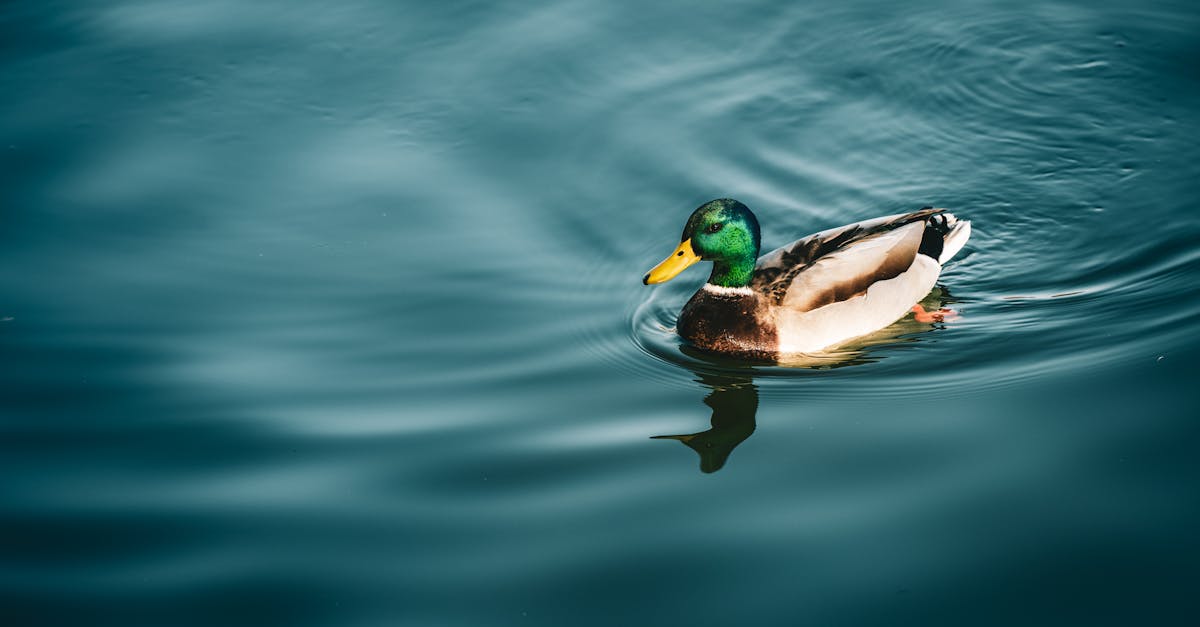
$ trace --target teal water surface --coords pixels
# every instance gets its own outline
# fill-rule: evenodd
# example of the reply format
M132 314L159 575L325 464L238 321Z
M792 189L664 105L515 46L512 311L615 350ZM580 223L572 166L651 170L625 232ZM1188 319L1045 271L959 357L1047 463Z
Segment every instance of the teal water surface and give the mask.
M1200 404L1194 391L1200 347L1200 12L1187 2L629 3L149 2L7 2L0 13L0 464L0 625L1194 625L1200 567ZM672 331L679 308L707 273L695 267L664 286L641 286L642 274L673 249L689 211L715 197L736 197L758 213L766 251L813 231L931 204L973 221L975 233L925 303L959 312L940 325L906 320L834 356L786 367L737 363L690 351Z

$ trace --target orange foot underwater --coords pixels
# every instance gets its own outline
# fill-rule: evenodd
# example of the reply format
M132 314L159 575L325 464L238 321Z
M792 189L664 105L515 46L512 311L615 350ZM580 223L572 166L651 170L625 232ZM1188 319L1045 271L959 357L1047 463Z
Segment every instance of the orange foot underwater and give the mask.
M927 311L919 304L913 306L911 310L914 314L914 319L918 322L924 323L943 322L947 319L952 319L958 316L957 312L951 309L941 308L935 311Z

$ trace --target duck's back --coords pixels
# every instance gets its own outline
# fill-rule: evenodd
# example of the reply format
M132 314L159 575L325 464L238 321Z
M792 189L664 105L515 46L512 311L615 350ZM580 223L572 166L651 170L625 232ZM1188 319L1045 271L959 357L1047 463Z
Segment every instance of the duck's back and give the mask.
M946 210L927 208L919 211L876 218L822 231L795 241L763 255L758 259L751 288L774 299L779 305L790 299L797 306L803 306L799 299L811 298L802 294L815 285L826 287L832 284L862 284L889 272L894 276L908 267L919 249L924 229L924 220ZM830 284L816 281L818 272Z
M776 350L780 353L816 352L876 331L903 317L909 309L932 289L940 273L942 262L959 249L969 233L969 223L947 216L945 223L930 224L927 220L945 210L925 209L915 212L883 217L824 231L802 239L760 257L751 287L770 304L770 323L776 334ZM952 238L955 248L945 257L941 254Z

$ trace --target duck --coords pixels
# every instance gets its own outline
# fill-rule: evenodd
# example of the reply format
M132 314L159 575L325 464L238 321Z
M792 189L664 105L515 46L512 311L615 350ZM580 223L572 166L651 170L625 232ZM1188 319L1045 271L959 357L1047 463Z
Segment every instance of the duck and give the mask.
M711 275L680 310L675 330L684 341L700 350L748 359L782 362L789 356L827 352L888 326L912 312L918 321L937 321L950 310L927 312L918 304L934 287L944 265L962 249L971 235L970 221L959 219L945 209L932 207L860 221L809 235L760 256L761 232L757 218L745 204L727 197L703 203L688 217L679 244L671 254L643 276L643 285L668 282L696 262L712 262Z

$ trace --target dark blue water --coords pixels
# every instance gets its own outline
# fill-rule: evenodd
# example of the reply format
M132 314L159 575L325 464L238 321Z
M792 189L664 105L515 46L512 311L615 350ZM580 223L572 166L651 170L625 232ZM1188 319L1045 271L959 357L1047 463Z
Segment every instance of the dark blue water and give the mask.
M574 2L421 4L362 2L7 2L0 9L0 525L0 623L7 625L1194 625L1200 567L1200 397L1194 391L1200 353L1200 13L1192 3L628 3ZM712 197L737 197L759 214L767 250L819 229L932 204L974 221L975 235L926 302L960 312L943 325L906 320L836 355L788 367L741 364L689 352L672 332L678 309L706 274L695 268L663 287L642 287L640 276L673 248L689 211Z

